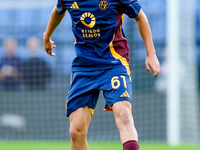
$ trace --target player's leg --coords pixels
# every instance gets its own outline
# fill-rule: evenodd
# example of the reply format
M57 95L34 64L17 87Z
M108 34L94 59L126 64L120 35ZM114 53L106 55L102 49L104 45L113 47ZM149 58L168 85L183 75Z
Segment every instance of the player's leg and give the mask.
M71 138L71 150L88 150L88 146L86 137L87 135L88 128L92 117L92 115L88 107L89 106L85 106L85 107L80 108L76 110L69 115L70 125L70 130L69 130Z
M124 150L137 150L139 149L137 132L134 126L134 123L131 109L132 105L131 106L132 98L132 86L130 76L128 75L128 71L124 68L114 68L110 70L105 71L104 77L105 75L107 80L101 80L105 82L107 82L103 84L104 96L106 100L106 104L105 109L108 110L113 110L116 122L118 128L120 133L120 137L123 144Z
M124 150L139 150L138 140L138 136L137 132L135 128L132 114L131 109L131 103L127 101L121 101L116 103L115 103L112 108L114 113L115 118L117 126L119 130L121 141L123 144Z
M134 140L138 141L138 137L137 132L134 126L133 115L132 117L131 107L131 103L127 101L122 101L115 103L112 108L114 113L116 123L120 133L120 137L122 142L123 143L129 140Z

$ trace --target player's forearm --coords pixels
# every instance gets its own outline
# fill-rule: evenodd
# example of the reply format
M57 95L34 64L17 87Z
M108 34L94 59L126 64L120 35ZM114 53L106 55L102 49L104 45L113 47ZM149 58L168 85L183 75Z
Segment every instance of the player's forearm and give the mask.
M149 24L146 16L142 10L141 10L136 18L137 25L139 30L144 43L146 49L147 55L154 53L155 53L155 49L153 43L152 36Z
M48 24L45 32L44 33L43 38L47 39L51 39L50 38L54 31L60 23L65 15L67 13L62 14L58 14L56 5L52 11Z

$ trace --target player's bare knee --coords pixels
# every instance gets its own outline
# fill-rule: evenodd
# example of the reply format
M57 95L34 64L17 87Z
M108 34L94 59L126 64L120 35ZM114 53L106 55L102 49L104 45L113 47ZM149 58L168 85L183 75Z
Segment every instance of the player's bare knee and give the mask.
M79 139L86 138L87 132L82 129L81 129L70 127L70 128L69 132L72 140L78 140Z
M117 117L116 118L116 123L118 127L124 126L123 127L131 125L133 125L133 119L131 113L128 111L121 111Z

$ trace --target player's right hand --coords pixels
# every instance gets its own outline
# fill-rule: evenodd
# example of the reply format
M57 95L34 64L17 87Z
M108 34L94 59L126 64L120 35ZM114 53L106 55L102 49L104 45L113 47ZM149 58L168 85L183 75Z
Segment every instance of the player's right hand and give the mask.
M52 52L52 49L56 47L56 45L53 45L56 43L49 38L45 38L45 36L43 36L43 44L44 48L48 55L49 54L51 56L56 56L55 53Z

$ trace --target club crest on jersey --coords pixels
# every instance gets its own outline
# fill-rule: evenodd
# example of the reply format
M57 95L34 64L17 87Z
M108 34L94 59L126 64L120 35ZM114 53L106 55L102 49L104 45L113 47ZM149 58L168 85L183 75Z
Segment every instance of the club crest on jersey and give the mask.
M99 7L99 9L104 10L108 9L109 5L109 3L105 0L101 0L98 5Z
M93 28L96 23L96 19L94 15L89 12L85 12L81 17L80 19L82 23L83 24L88 27L91 28Z

